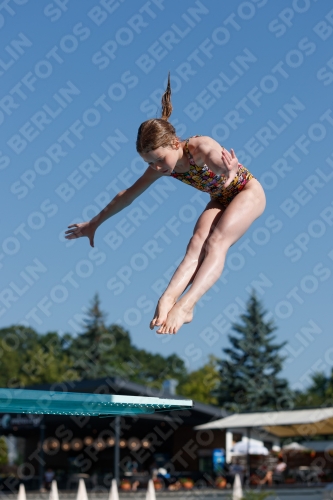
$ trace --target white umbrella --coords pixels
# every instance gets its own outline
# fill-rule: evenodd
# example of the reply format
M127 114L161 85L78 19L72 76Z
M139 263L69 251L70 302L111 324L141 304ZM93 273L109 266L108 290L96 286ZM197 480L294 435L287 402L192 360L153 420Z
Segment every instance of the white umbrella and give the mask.
M268 449L259 443L255 441L250 440L250 442L245 441L241 441L235 444L231 449L231 453L240 455L244 455L248 454L253 455L268 455L269 453Z
M296 442L293 442L283 446L282 449L285 450L298 450L302 451L303 450L307 450L308 448Z
M242 500L243 496L241 481L239 474L236 474L235 477L233 487L232 500Z

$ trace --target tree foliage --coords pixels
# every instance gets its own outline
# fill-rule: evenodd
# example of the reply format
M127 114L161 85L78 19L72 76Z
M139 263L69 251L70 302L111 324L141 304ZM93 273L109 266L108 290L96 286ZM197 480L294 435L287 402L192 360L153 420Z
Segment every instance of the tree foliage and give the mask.
M242 322L233 324L234 335L229 335L230 347L223 349L228 358L220 360L220 369L221 381L216 394L219 404L232 411L250 411L282 408L286 397L289 401L288 382L278 376L281 370L284 358L278 352L286 343L274 344L276 328L272 322L264 319L266 312L253 292L248 302L245 313L240 316Z
M68 338L68 353L75 360L73 366L74 370L78 371L81 379L90 379L108 376L119 376L134 382L160 388L164 380L174 378L179 381L186 377L185 363L175 354L165 357L158 354L152 354L133 345L129 332L118 325L113 324L106 327L105 320L105 314L101 311L99 298L96 294L87 313L87 320L82 333L75 338Z
M188 374L186 380L177 387L177 392L183 396L206 404L217 405L217 399L213 394L220 382L220 376L218 368L218 360L215 356L211 355L208 362L199 369Z
M272 497L272 492L263 492L255 491L247 490L249 491L245 491L241 500L263 500L269 497Z
M87 313L87 318L82 327L82 332L75 336L68 334L61 336L55 332L50 332L44 335L38 334L35 330L21 326L12 326L0 330L0 387L17 387L45 383L52 383L73 380L92 379L110 376L117 376L144 385L160 388L164 380L172 378L181 382L186 379L187 373L183 360L175 354L165 357L159 354L152 354L142 349L138 349L132 342L129 332L116 324L106 325L105 314L101 311L99 298L96 294Z
M11 326L0 330L0 387L16 387L42 383L47 383L60 382L66 380L78 379L80 375L72 369L72 362L66 351L64 339L59 336L57 332L50 332L44 335L38 334L35 330L21 326Z
M314 373L311 378L312 380L309 386L305 388L303 392L297 391L295 395L294 402L295 407L301 408L333 406L333 368L331 372L328 376L321 372Z

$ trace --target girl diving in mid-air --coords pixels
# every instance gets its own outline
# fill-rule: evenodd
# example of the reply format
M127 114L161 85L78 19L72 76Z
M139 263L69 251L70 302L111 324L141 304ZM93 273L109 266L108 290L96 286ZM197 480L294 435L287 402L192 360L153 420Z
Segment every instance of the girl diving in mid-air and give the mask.
M220 278L228 249L244 234L255 220L263 213L265 206L265 195L262 186L244 166L239 163L233 149L229 152L211 138L207 136L194 136L182 141L177 135L175 129L168 120L172 112L170 79L169 75L167 88L162 97L162 115L160 119L149 119L141 124L138 131L136 146L138 153L148 164L147 170L132 186L117 194L109 204L96 216L87 222L70 225L65 238L71 239L87 236L92 247L96 229L105 221L128 206L150 186L162 176L170 176L210 194L210 200L196 223L183 260L175 272L167 288L158 301L154 316L150 324L150 328L158 327L157 334L175 334L183 324L192 321L194 306L202 296Z

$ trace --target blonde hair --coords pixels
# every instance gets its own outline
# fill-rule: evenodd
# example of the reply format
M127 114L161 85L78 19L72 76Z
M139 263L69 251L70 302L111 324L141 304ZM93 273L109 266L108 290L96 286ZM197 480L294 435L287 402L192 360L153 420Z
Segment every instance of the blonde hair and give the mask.
M171 101L171 95L170 74L169 72L168 77L167 87L162 97L161 101L162 109L161 118L150 119L142 123L139 128L138 131L136 143L136 148L138 153L147 153L160 147L166 147L171 145L176 137L176 131L172 124L168 120L171 115L173 109Z

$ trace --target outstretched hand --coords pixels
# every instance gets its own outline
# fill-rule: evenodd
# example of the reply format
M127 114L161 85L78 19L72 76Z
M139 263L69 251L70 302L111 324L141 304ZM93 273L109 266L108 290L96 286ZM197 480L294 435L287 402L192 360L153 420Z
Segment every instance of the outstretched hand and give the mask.
M233 149L230 150L230 152L223 148L221 157L225 168L226 183L225 181L224 187L228 187L231 183L235 177L238 171L238 160Z
M74 239L81 237L88 237L91 247L94 247L94 237L96 229L96 226L90 222L85 222L81 223L73 224L67 227L69 228L65 233L65 238L69 240Z

